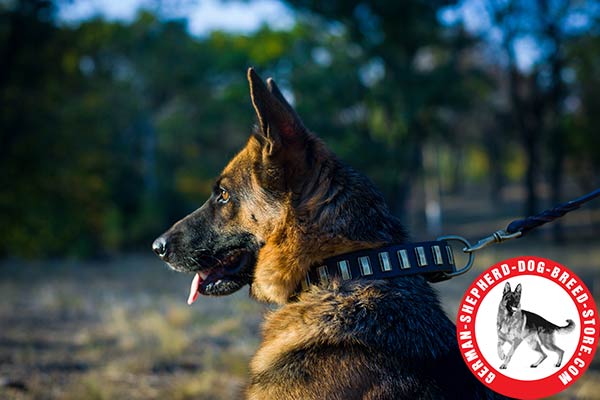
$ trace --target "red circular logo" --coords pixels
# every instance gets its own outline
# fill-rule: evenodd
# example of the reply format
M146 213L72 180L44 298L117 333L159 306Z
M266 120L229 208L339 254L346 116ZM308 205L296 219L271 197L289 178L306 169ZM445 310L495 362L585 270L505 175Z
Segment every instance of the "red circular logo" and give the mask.
M571 385L586 371L592 360L597 347L599 332L599 323L597 309L591 294L580 278L564 266L551 260L532 256L522 256L499 262L482 273L469 287L460 304L457 319L457 337L462 356L472 373L483 383L491 389L506 396L524 399L535 399L556 394Z

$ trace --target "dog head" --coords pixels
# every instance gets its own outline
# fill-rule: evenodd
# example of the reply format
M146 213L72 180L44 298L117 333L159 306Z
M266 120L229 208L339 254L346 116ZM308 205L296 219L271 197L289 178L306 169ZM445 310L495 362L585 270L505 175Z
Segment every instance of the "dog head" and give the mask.
M511 313L520 309L520 304L522 287L520 283L517 285L514 291L511 291L510 282L506 282L504 289L501 303L501 307L503 307Z
M339 162L320 140L307 131L299 117L284 97L272 79L263 82L253 70L249 68L248 73L252 103L257 116L258 126L243 149L229 163L215 181L213 193L203 206L178 222L154 242L153 250L175 270L196 274L190 289L189 302L193 302L198 294L221 295L232 293L246 284L251 284L251 295L260 300L281 303L288 301L311 265L333 255L362 248L375 247L385 242L404 240L404 232L388 210L382 197L367 178Z
M195 274L189 301L194 301L197 293L212 295L223 295L232 293L252 281L255 266L259 258L259 252L285 217L287 206L297 185L305 176L311 160L304 151L314 139L306 130L297 115L281 93L272 79L265 84L251 68L248 72L252 102L257 115L259 125L242 151L233 158L215 181L212 195L200 208L176 223L153 243L153 251L174 270Z

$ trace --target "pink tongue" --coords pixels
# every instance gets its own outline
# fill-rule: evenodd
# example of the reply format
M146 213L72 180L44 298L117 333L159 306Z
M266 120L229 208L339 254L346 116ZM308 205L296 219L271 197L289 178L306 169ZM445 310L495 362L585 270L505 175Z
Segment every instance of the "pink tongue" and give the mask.
M189 296L187 301L188 305L190 305L194 303L197 299L199 295L199 287L201 282L201 278L199 274L197 272L193 279L191 284Z

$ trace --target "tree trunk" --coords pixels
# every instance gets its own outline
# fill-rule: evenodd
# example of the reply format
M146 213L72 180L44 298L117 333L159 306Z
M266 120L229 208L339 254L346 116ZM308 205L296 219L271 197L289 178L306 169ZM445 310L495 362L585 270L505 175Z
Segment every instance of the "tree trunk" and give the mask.
M558 141L553 146L553 157L551 169L550 183L551 185L551 201L553 207L561 202L563 169L564 163L564 144L559 144L558 142L564 142L562 135L559 135L554 139ZM562 223L559 218L552 225L552 229L553 239L555 243L560 244L565 242L564 230Z
M422 146L423 176L425 210L425 216L427 233L432 236L439 236L442 231L442 218L441 195L439 169L439 153L435 144L430 144Z
M512 104L512 108L523 145L527 159L525 178L526 197L524 211L525 215L528 216L535 214L538 210L538 199L536 185L539 164L538 149L540 132L542 128L542 118L541 114L542 110L541 94L539 94L536 84L537 75L533 72L531 77L523 77L517 70L514 64L510 71L509 77L510 81L510 95ZM524 99L521 92L527 92L528 96Z
M550 112L549 117L550 125L549 130L551 134L550 143L551 164L550 169L551 198L552 206L561 202L563 172L565 155L565 130L561 127L562 107L565 90L561 74L564 64L560 30L555 21L547 19L549 21L545 28L547 36L553 41L555 51L549 60L551 68L551 89L549 93L548 111ZM557 221L552 225L553 239L556 243L564 243L564 238L563 226L561 221ZM547 13L548 3L539 0L540 7ZM563 8L569 6L565 2Z
M502 161L502 141L505 140L499 133L498 129L488 129L484 135L486 151L488 156L490 167L490 175L491 181L489 195L490 193L490 199L493 204L502 200L502 189L505 183Z
M530 216L536 214L538 211L538 198L536 188L536 179L538 172L538 161L537 136L536 132L527 129L524 136L524 146L527 157L527 165L525 177L526 194L525 209L525 216Z
M451 166L451 176L448 188L449 193L455 195L461 193L464 189L464 179L465 175L463 162L464 158L464 150L462 146L455 145L451 145L449 149L450 150Z

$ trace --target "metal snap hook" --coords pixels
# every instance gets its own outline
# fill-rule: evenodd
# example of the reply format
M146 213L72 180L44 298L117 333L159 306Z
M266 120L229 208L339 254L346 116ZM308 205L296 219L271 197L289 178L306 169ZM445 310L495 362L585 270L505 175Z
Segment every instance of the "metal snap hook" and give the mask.
M476 251L480 250L492 244L496 243L500 243L504 241L516 238L522 236L522 232L518 231L513 233L509 233L504 230L498 230L491 235L480 240L476 244L472 246L468 246L463 249L463 252L472 253Z

